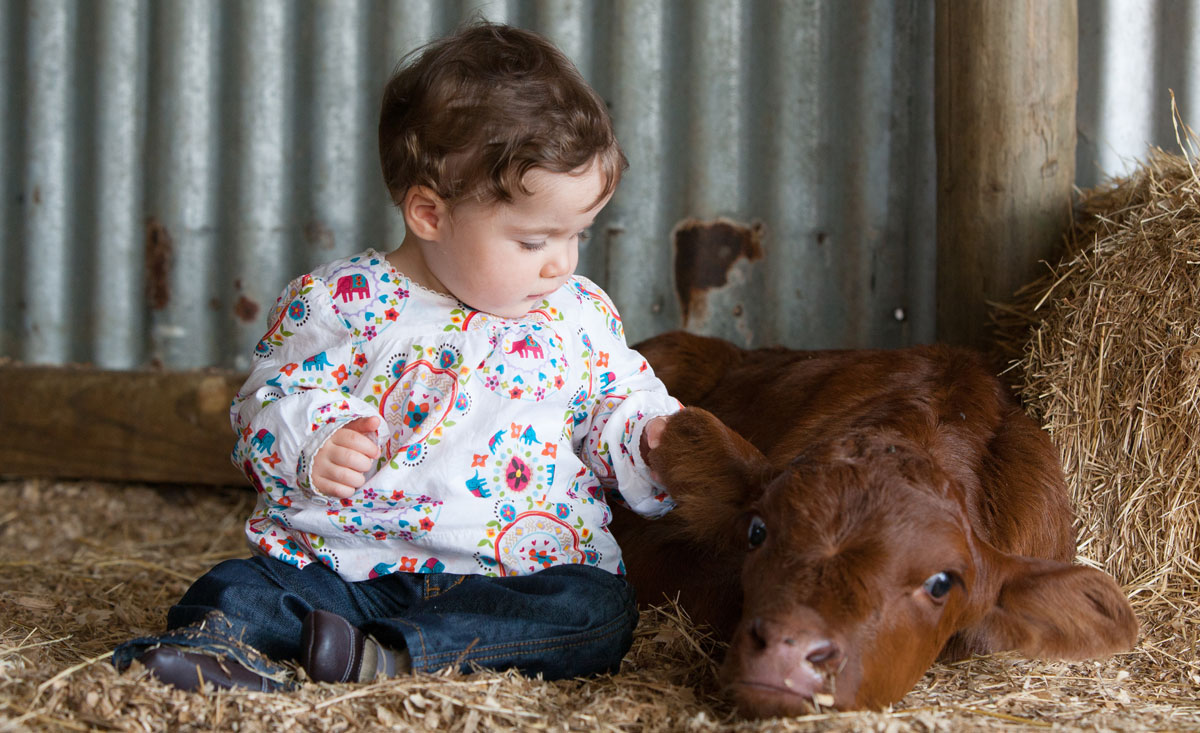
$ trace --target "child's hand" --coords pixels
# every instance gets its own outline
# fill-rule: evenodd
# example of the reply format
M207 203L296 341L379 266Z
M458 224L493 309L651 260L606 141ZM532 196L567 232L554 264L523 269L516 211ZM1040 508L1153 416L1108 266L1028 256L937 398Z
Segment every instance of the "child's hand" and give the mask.
M651 419L646 425L643 431L641 438L640 450L644 462L649 463L648 458L648 453L656 448L661 440L662 433L665 430L668 417L660 416ZM660 482L659 476L651 468L651 476L654 481Z
M321 448L315 457L311 474L313 487L319 494L346 499L365 483L365 472L369 470L380 452L375 437L380 418L373 417L355 419L336 431Z

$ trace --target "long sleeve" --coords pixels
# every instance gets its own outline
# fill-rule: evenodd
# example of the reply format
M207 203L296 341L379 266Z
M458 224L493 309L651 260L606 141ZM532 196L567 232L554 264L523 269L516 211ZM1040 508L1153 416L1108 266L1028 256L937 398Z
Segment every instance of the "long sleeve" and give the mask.
M289 284L280 297L270 317L271 328L257 346L252 372L231 405L231 423L238 436L232 459L273 503L289 505L292 490L311 492L310 472L314 456L331 434L355 418L379 414L369 403L351 393L356 381L354 365L357 343L350 326L338 311L326 281L307 274Z
M641 354L626 345L620 318L615 308L601 290L585 278L577 278L575 287L583 302L582 339L588 355L588 382L591 386L575 413L572 441L577 453L593 470L607 489L615 488L624 502L635 512L650 517L661 516L675 505L664 490L653 481L640 451L640 442L646 423L654 417L669 415L681 409L680 403L671 396Z

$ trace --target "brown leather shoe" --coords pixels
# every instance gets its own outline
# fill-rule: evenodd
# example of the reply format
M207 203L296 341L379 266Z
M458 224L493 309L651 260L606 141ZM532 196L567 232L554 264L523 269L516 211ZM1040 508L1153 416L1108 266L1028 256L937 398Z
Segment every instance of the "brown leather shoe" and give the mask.
M359 681L366 641L365 636L360 630L338 614L321 610L313 610L304 620L302 630L301 664L313 681L338 683Z
M407 650L387 648L339 615L328 611L314 610L308 614L302 626L301 653L301 664L312 680L320 682L366 682L381 677L411 672L411 658Z
M189 652L177 647L164 646L151 649L137 659L157 678L165 683L186 691L199 690L204 682L220 689L243 688L256 691L271 692L281 689L282 685L247 668L235 661L226 657L220 658L197 652Z

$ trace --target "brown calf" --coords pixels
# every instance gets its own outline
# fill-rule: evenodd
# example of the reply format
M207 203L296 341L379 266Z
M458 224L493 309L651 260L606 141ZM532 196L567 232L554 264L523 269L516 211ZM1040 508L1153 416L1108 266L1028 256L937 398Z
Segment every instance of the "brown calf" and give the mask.
M612 523L643 604L675 597L696 622L711 624L729 644L721 677L746 716L800 714L818 707L881 708L903 697L935 660L1015 649L1030 657L1085 658L1127 649L1136 641L1137 623L1129 604L1110 575L1071 563L1075 550L1072 515L1057 453L1046 434L1025 414L973 351L938 345L890 351L801 352L777 348L747 351L718 340L673 332L638 345L661 379L688 408L671 419L649 461L679 505L675 511L653 523L624 512Z

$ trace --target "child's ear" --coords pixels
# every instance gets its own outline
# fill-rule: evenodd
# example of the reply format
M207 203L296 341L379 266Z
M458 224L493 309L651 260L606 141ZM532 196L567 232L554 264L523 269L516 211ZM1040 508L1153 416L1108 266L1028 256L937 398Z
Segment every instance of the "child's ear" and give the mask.
M407 229L420 239L431 241L436 241L445 229L448 221L449 210L445 201L428 186L411 186L403 199L402 211Z

